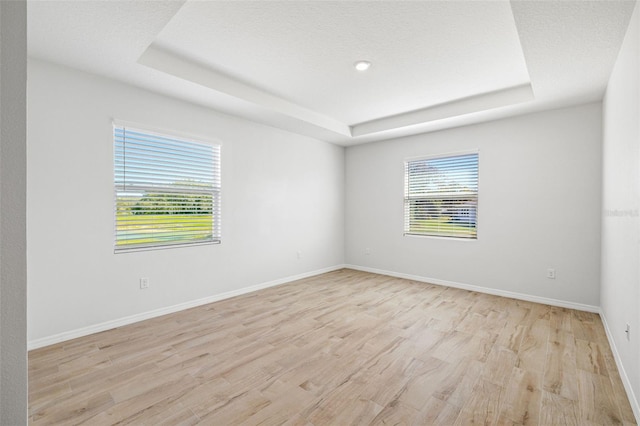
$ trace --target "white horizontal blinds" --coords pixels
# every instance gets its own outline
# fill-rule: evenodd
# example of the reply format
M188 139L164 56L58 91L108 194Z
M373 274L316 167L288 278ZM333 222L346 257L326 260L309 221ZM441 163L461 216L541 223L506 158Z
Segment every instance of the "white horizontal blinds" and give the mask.
M114 162L116 224L115 251L189 244L220 242L220 146L187 141L121 126L114 126Z
M478 165L478 153L432 158L405 162L405 234L412 235L424 235L473 239L477 238Z

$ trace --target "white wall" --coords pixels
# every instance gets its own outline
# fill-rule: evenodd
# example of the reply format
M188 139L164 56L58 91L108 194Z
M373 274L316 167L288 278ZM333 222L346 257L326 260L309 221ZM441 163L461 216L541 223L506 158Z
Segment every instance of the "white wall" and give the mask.
M640 10L637 5L609 82L604 102L603 121L603 191L601 301L602 313L608 327L613 347L618 353L622 365L621 374L629 388L636 415L640 419L640 315L640 104ZM625 324L631 325L630 341L626 339Z
M82 328L267 282L332 267L344 263L344 148L246 121L99 77L35 60L30 60L28 74L27 210L28 214L28 340L43 339ZM113 163L112 118L219 140L222 144L222 244L113 255ZM150 277L150 289L139 290L139 277ZM302 259L297 259L297 250L302 251Z
M599 305L601 153L601 104L595 103L582 106L533 114L465 127L347 148L346 156L346 263L361 267L486 288L498 293L505 291L594 307ZM473 241L403 236L403 168L405 158L479 149L479 184L478 241ZM546 271L550 267L556 268L557 280L546 279ZM365 255L365 248L370 248L371 254Z
M27 48L26 33L26 1L0 2L0 425L18 425L27 423L26 289L26 216L25 212L26 196L26 52Z

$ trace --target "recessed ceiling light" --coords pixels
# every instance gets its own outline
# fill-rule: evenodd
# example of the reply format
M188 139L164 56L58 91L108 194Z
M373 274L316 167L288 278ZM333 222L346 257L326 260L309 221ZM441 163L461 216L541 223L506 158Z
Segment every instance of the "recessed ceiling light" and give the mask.
M371 64L369 61L360 60L362 61L357 61L354 66L355 66L356 70L361 71L365 71L370 68Z

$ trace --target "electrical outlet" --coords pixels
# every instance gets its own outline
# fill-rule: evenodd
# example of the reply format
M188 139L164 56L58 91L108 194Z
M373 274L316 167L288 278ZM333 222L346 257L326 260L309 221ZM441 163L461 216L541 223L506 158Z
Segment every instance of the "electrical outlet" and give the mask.
M630 341L630 324L627 323L625 328L625 332L627 340Z
M371 250L368 246L367 249L366 247L364 253L365 255L369 255L371 254Z
M298 250L296 253L298 261L299 260L303 257L303 254L301 250Z
M549 268L548 270L547 268L547 273L546 277L549 279L555 279L556 277L556 273L555 269L551 268Z
M144 277L139 279L140 289L148 289L149 287L149 278Z

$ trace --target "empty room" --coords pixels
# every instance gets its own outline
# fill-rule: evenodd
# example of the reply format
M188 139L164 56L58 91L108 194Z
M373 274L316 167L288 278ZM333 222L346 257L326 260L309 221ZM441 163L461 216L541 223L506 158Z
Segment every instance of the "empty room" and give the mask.
M640 419L640 7L635 0L293 1L98 0L94 1L0 1L0 425L476 425L636 425Z

